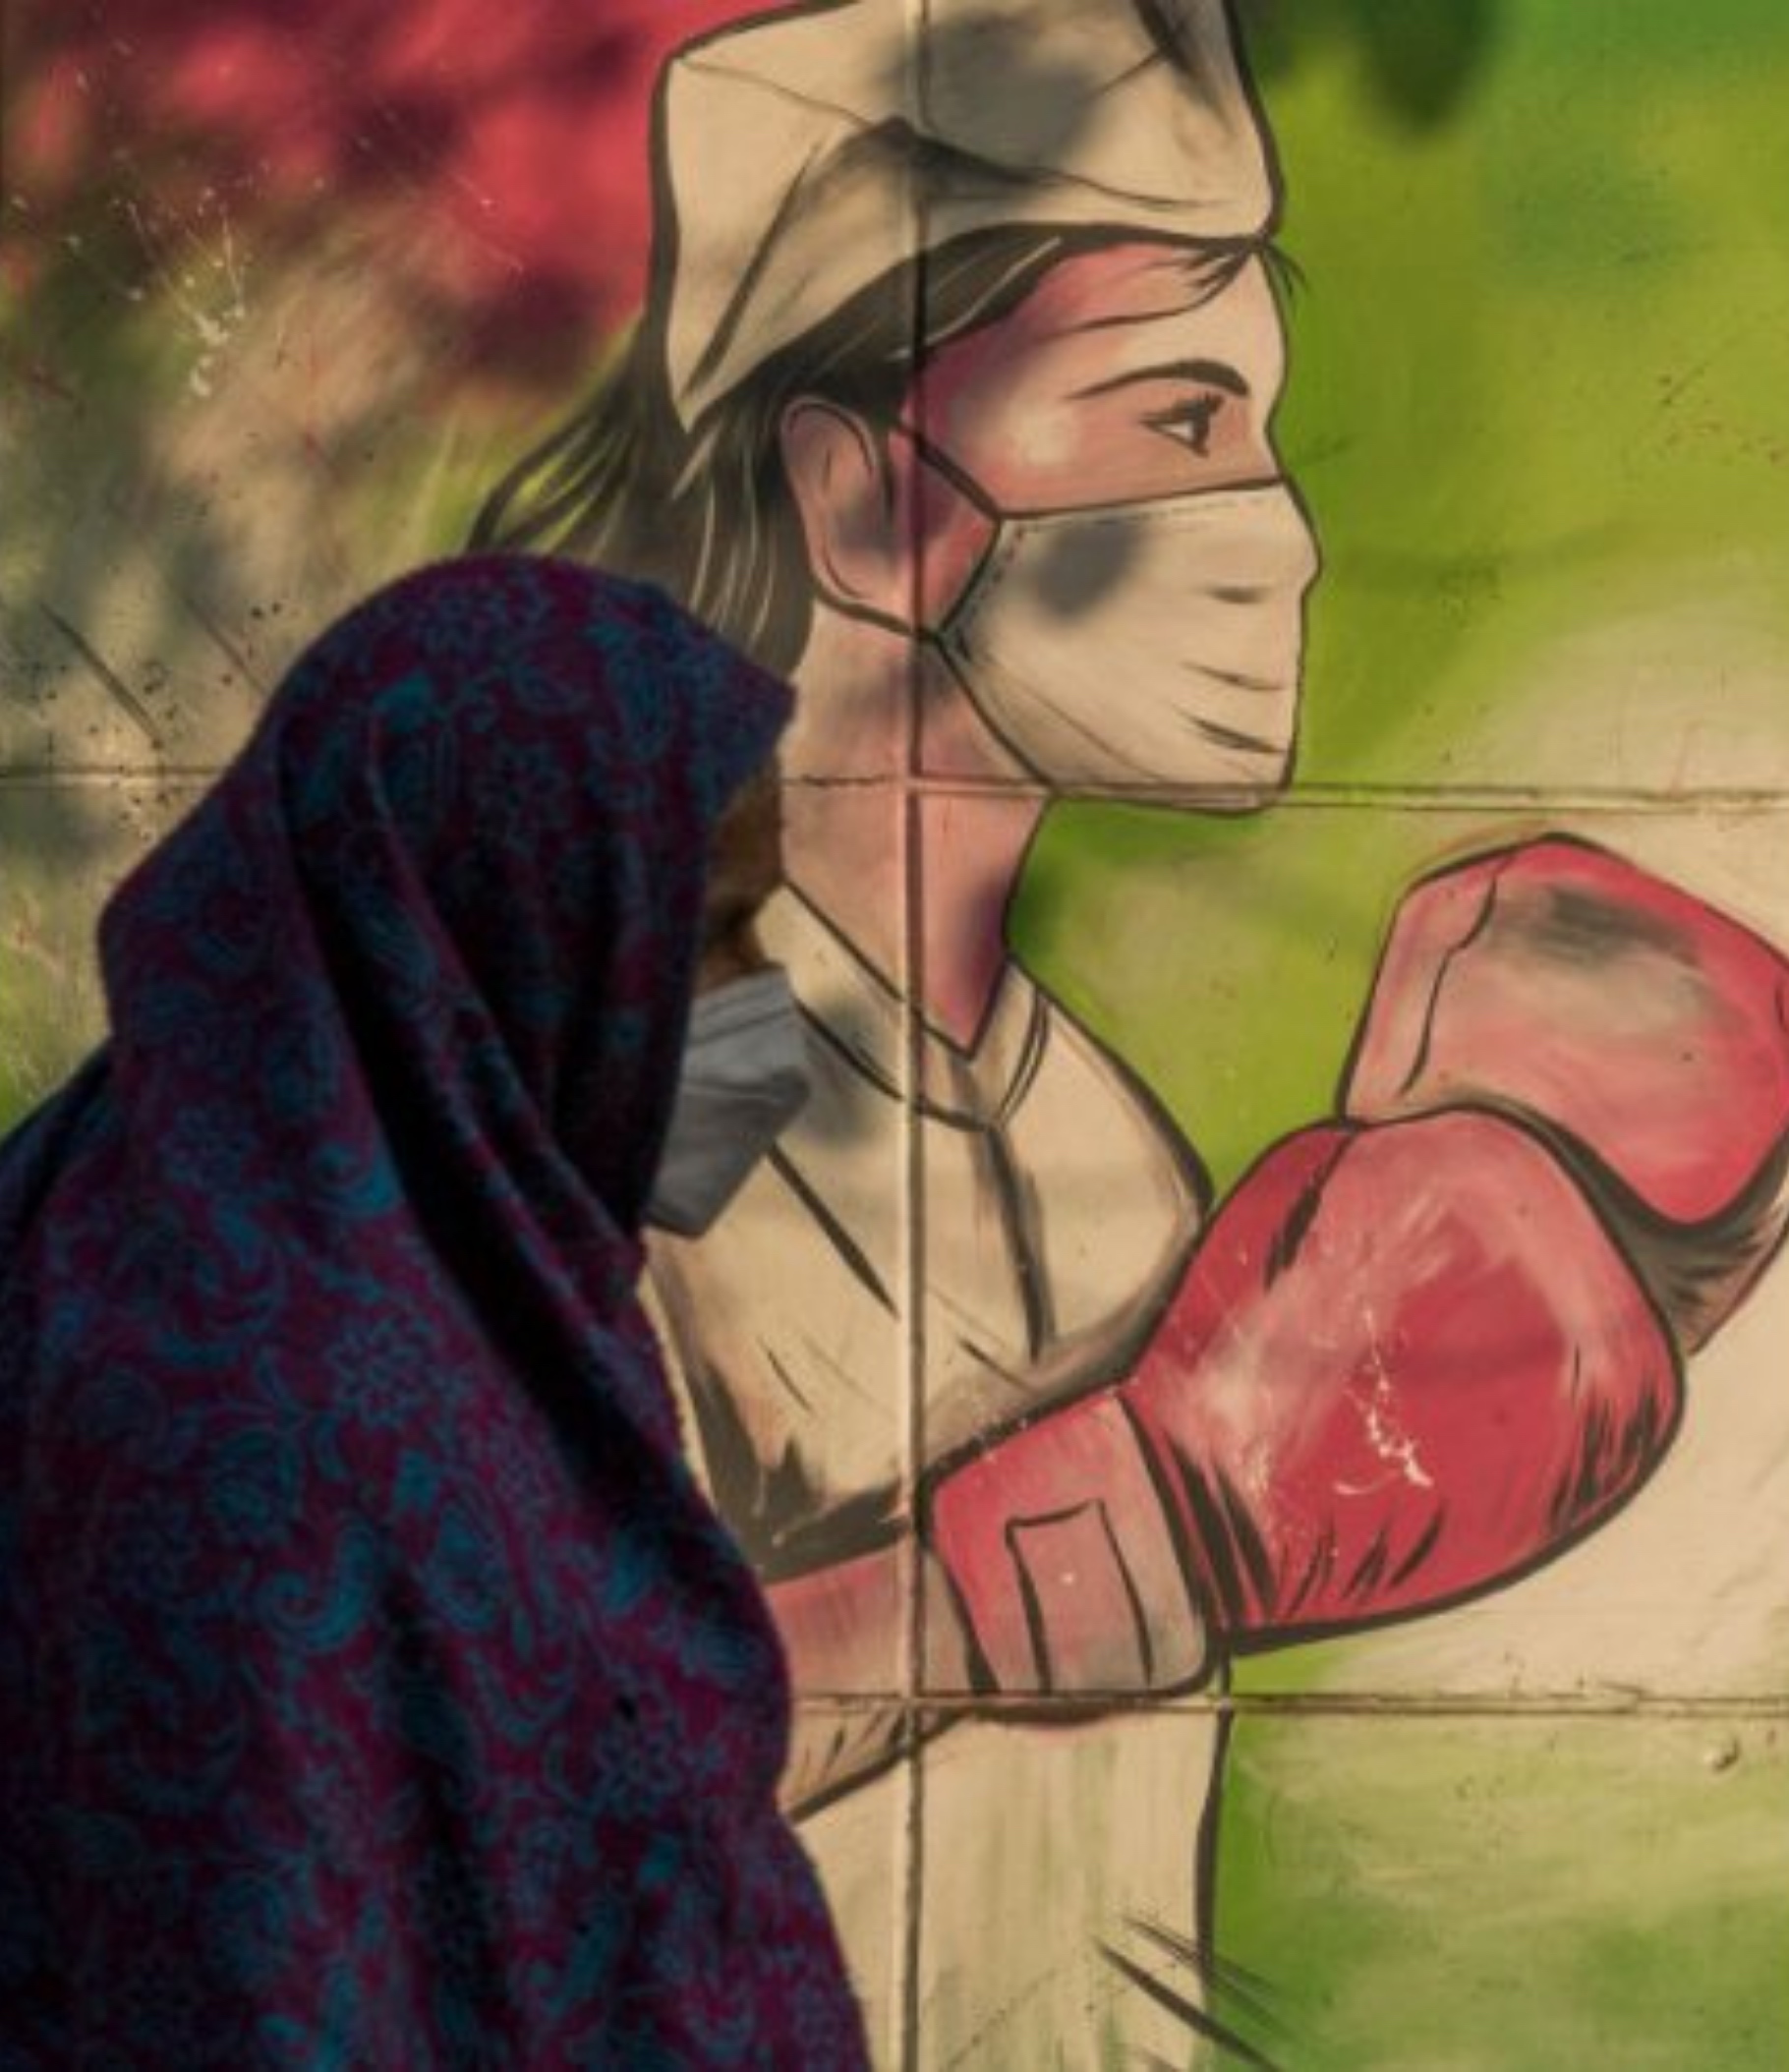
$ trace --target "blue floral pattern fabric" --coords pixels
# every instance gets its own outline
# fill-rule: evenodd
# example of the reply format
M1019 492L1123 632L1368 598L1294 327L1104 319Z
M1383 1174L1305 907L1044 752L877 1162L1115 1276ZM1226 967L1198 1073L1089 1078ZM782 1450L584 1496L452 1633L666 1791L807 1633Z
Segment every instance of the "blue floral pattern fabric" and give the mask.
M717 817L774 748L789 695L654 593L564 562L498 555L443 564L391 586L329 630L297 663L239 761L115 895L100 924L111 1040L0 1152L0 2068L520 2067L858 2067L862 2033L813 1874L774 1802L789 1723L786 1673L756 1583L687 1470L659 1356L636 1299L640 1221L671 1111Z

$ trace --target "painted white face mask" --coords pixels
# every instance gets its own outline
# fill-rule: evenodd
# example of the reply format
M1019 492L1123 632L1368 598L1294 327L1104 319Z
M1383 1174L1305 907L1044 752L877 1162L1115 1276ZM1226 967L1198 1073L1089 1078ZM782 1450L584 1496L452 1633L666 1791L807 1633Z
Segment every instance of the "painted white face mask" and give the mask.
M1297 723L1304 595L1318 568L1314 541L1301 509L1285 483L1036 516L1004 515L992 548L937 632L940 646L980 712L1016 757L1053 787L1146 783L1180 790L1250 795L1281 787L1289 773Z
M809 1077L802 1020L785 972L772 965L699 995L693 1006L674 1108L664 1153L646 1212L647 1222L681 1236L698 1237L711 1227L808 1099Z

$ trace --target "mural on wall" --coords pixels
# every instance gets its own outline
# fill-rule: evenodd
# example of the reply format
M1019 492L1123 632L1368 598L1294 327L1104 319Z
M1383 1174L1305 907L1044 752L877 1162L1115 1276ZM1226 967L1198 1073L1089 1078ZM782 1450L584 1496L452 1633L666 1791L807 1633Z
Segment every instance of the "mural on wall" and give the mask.
M289 639L386 569L470 539L585 553L657 579L798 685L783 773L788 889L764 930L807 1008L818 1086L808 1113L715 1232L656 1244L653 1289L709 1485L768 1582L803 1700L788 1781L889 2065L1561 2062L1648 1913L1566 1875L1506 1811L1507 1878L1453 1887L1475 1778L1536 1808L1569 1777L1585 1853L1617 1868L1635 1767L1578 1730L1601 1691L1704 1740L1694 1772L1784 1797L1776 1693L1789 1601L1772 1528L1789 1465L1779 1271L1789 1117L1789 903L1775 888L1789 714L1767 570L1696 513L1710 469L1757 539L1789 446L1737 404L1647 479L1632 445L1588 522L1543 472L1478 472L1493 550L1453 468L1518 420L1561 339L1486 370L1427 354L1424 255L1363 154L1445 188L1463 242L1478 200L1448 140L1509 150L1472 82L1529 37L1526 119L1559 51L1532 6L1412 9L1402 33L1364 10L876 0L789 10L591 8L577 29L522 11L474 55L447 1L295 40L258 7L196 4L8 28L26 55L21 423L57 521L10 527L6 841L20 1097L68 1051L76 942L113 871L231 740ZM1724 1957L1636 2062L1694 2062L1723 1992L1747 2008L1719 2062L1773 2063L1789 2012L1757 1962L1789 1915L1789 1860L1713 1824L1676 1889L1723 1888ZM1749 106L1745 33L1789 56L1760 11L1727 0L1732 39L1696 79L1658 27L1633 29L1635 75L1675 80L1698 144ZM1332 250L1377 263L1380 301L1305 253L1281 106L1322 173ZM1755 291L1696 279L1703 362L1671 359L1681 395L1748 334ZM1452 255L1528 314L1577 293L1485 240ZM1489 1961L1521 1920L1573 1919L1539 1999ZM1645 267L1647 246L1589 210L1575 252ZM1506 229L1527 259L1561 235L1557 195ZM1646 623L1635 599L1669 568L1690 608ZM1371 1823L1420 1774L1430 1817ZM172 60L145 87L127 16ZM1419 1909L1435 1986L1403 1976ZM1330 594L1361 656L1324 656ZM1493 421L1425 424L1435 392ZM1689 660L1662 684L1642 666L1678 638ZM106 204L76 198L108 146ZM144 109L178 118L162 156Z

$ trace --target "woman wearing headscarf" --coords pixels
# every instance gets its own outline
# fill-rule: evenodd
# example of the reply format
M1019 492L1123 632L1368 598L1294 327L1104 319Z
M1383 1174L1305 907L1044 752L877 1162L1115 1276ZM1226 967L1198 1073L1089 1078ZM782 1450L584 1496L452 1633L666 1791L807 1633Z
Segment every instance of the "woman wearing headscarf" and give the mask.
M697 1226L789 1113L800 1069L778 973L739 974L691 1007L707 931L738 967L765 838L735 832L787 715L787 692L652 592L557 561L490 556L430 569L380 594L326 633L296 665L239 761L111 900L99 930L111 1039L0 1151L0 2065L855 2067L861 2033L814 1877L774 1805L788 1728L786 1676L755 1583L686 1468L670 1398L635 1292L647 1215Z

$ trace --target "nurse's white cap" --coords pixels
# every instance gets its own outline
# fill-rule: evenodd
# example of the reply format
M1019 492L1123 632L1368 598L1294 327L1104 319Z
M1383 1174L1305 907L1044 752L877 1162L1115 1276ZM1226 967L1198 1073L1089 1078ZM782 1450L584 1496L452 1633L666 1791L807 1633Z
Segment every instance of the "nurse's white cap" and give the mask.
M774 16L688 45L667 67L659 114L660 242L656 287L673 403L686 424L891 268L968 232L1004 226L1108 226L1190 241L1247 239L1269 226L1277 183L1223 0L846 0Z

